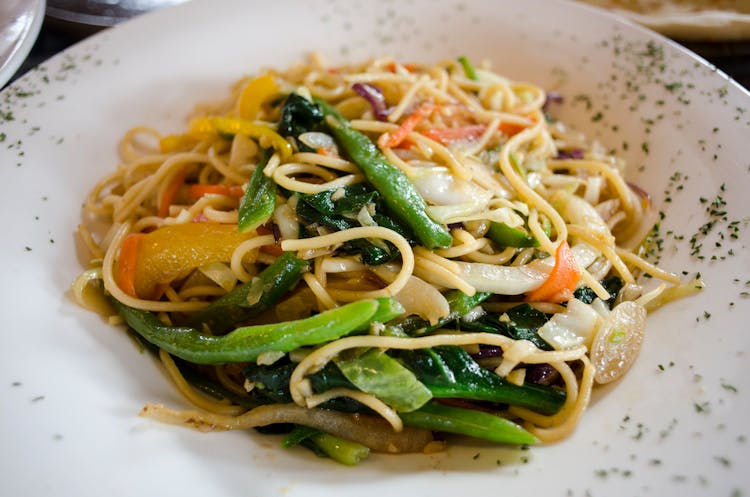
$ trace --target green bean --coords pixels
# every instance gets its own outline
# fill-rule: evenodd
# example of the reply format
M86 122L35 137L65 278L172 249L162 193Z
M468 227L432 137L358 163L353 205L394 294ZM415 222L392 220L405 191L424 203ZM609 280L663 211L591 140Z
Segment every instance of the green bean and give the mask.
M399 414L405 425L434 431L460 434L499 443L522 445L531 444L538 442L537 438L517 424L505 418L481 411L450 406L434 402L430 402L418 410Z
M502 247L538 247L540 244L538 240L523 229L511 227L506 224L492 221L488 230L485 236Z
M448 247L452 244L452 238L447 229L429 217L426 211L426 203L415 187L402 171L390 163L377 147L367 136L351 127L347 120L326 102L319 99L315 101L329 118L327 122L331 132L353 161L362 169L367 179L381 195L385 204L400 221L411 228L415 235L425 247L432 249Z
M335 461L345 465L352 466L357 464L363 459L367 458L370 453L370 449L362 444L344 439L324 432L320 432L311 436L308 440L318 449Z
M296 257L293 252L285 252L249 282L239 286L207 306L191 315L186 324L198 328L206 327L212 334L217 335L223 334L241 322L261 314L277 302L296 285L302 275L308 268L308 262Z
M113 303L127 324L147 341L182 359L199 364L219 364L254 361L264 352L289 352L303 346L316 345L334 340L366 328L373 319L388 320L403 312L403 308L391 298L358 301L303 319L278 323L242 327L222 336L205 335L193 327L166 326L152 313L127 306L113 299Z

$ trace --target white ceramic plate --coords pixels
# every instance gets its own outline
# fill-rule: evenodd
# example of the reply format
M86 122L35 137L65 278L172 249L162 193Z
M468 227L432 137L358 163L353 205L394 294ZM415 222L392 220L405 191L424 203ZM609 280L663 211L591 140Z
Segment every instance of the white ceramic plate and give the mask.
M5 0L0 7L0 89L6 84L25 60L38 36L45 13L45 0Z
M657 35L593 9L561 1L487 2L464 0L255 2L201 0L144 16L82 42L33 71L1 93L0 200L5 221L0 249L3 264L0 381L0 479L4 495L195 495L374 496L393 495L698 496L741 496L750 493L748 419L750 412L748 215L750 211L750 95L707 64ZM464 54L475 60L490 59L499 71L513 78L531 80L565 95L559 115L623 154L630 164L631 180L650 191L664 214L662 265L674 271L701 272L709 288L699 296L676 303L650 316L645 348L629 376L598 393L576 433L562 443L523 451L467 444L430 456L373 456L357 468L344 468L300 450L282 451L277 438L242 432L203 434L137 417L141 405L153 401L183 405L155 363L122 332L71 303L65 292L80 270L75 254L73 232L79 220L81 201L96 179L115 168L118 139L129 127L146 122L167 132L179 130L194 103L222 96L235 79L266 65L284 66L303 57L309 49L318 49L334 63L390 53L405 61L431 62Z

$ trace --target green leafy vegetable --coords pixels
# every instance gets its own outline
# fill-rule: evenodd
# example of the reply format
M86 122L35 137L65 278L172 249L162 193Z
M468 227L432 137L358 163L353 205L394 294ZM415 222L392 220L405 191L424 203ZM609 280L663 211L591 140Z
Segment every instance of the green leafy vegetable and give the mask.
M353 358L338 358L333 360L344 376L360 390L375 396L397 411L404 412L412 411L420 407L432 398L430 391L420 382L410 370L402 366L399 362L387 355L384 351L372 349L357 357Z
M492 371L480 367L465 350L459 347L446 346L410 351L401 351L398 356L401 360L430 391L435 398L456 398L486 401L525 407L540 413L548 415L556 413L562 407L566 396L563 390L528 384L520 386L510 383Z
M548 316L527 304L523 303L508 310L506 314L509 320L505 321L501 319L501 315L492 313L485 315L474 321L460 323L463 331L477 331L501 334L517 340L525 339L530 341L539 348L543 350L552 350L551 346L538 335L538 329L548 321Z
M315 129L316 125L322 121L324 116L319 106L313 102L295 93L290 93L286 99L282 107L278 130L279 134L283 136L298 136L303 133Z

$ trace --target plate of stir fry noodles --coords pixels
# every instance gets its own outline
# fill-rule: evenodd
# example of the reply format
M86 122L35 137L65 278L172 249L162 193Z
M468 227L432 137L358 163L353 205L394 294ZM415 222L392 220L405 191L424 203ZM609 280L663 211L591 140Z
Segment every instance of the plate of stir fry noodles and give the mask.
M563 0L366 2L329 0L262 2L197 0L142 16L95 35L41 65L0 92L0 153L7 227L0 249L6 261L3 392L3 488L12 495L65 495L150 494L162 485L173 495L455 495L462 492L555 495L744 495L749 484L740 464L746 457L748 280L747 93L673 41L593 7Z
M184 132L167 135L146 126L131 129L120 144L124 162L95 186L83 209L95 219L105 218L109 227L99 240L83 223L79 231L97 262L74 285L81 304L87 304L87 290L98 285L127 327L156 353L178 388L199 410L176 410L156 403L144 406L143 415L204 430L241 429L291 424L283 445L303 444L349 465L373 451L396 453L441 451L448 433L506 444L524 445L562 440L574 430L589 403L593 385L611 383L626 373L639 354L648 311L703 288L700 280L682 284L679 277L639 257L655 221L653 205L642 189L625 181L624 163L594 147L546 113L553 100L539 86L511 80L465 56L432 65L400 62L387 56L352 65L328 66L315 54L308 61L283 70L269 68L236 83L227 99L191 117ZM663 282L647 292L637 280L644 273Z

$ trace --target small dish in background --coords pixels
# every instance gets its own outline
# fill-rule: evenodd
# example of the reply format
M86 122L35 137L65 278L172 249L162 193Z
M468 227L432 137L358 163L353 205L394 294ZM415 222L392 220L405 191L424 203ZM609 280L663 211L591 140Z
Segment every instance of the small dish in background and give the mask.
M45 10L45 0L5 0L0 5L0 89L4 86L10 79L26 58L39 35Z
M185 2L187 0L48 0L46 12L47 20L57 26L79 34L90 34L101 29L112 26L141 14L151 11Z

